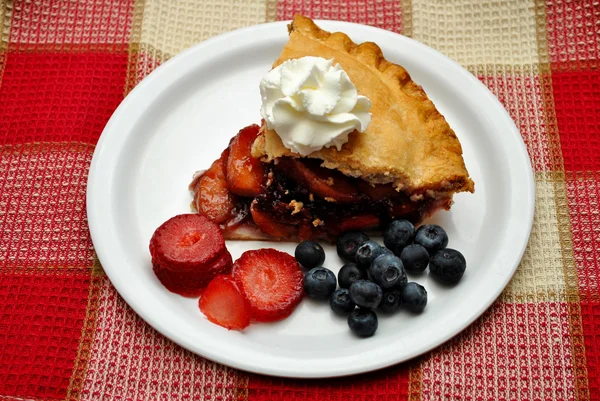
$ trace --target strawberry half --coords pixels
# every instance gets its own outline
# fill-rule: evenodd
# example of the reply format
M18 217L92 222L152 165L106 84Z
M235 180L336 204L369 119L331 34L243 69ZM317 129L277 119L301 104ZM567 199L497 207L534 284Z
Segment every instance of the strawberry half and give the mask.
M249 303L241 289L240 285L233 277L226 275L219 275L210 282L204 291L199 301L199 307L202 313L212 322L228 329L241 330L248 326L251 321L251 309Z
M248 197L254 197L263 192L265 178L263 165L259 159L255 158L251 155L251 149L253 144L259 133L259 125L251 125L240 130L230 143L229 148L229 155L227 161L227 172L226 177L230 192L238 195Z
M248 299L252 312L253 319L257 321L268 322L280 320L290 315L303 298L303 274L295 258L288 254L271 248L245 251L234 264L232 275L242 284L242 289Z
M235 205L235 200L233 194L229 191L226 179L226 165L230 150L226 149L222 154L201 177L197 185L197 191L195 195L195 203L197 211L205 216L215 223L221 223L230 218L233 209Z

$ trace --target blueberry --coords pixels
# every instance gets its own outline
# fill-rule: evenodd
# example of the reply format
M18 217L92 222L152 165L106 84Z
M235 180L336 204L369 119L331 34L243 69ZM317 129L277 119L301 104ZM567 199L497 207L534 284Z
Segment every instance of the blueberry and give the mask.
M407 282L407 277L401 260L397 256L385 254L382 254L375 259L369 268L369 273L373 281L384 289L400 286Z
M341 288L349 288L352 283L358 280L367 279L368 277L366 269L359 266L355 263L351 262L344 265L342 267L338 273L338 283Z
M397 289L391 289L387 290L384 290L382 300L378 307L382 312L387 313L393 313L398 310L401 303L400 295L400 291Z
M400 290L400 296L402 305L412 312L421 312L425 307L427 303L427 292L424 287L419 284L415 282L410 282L402 286Z
M303 241L299 244L298 244L295 250L295 257L297 260L304 268L309 269L322 266L325 260L325 253L321 245L316 242L312 241Z
M415 234L415 229L413 224L407 220L394 220L389 225L384 232L384 236L383 237L385 246L398 256L404 247L413 241Z
M334 273L329 269L322 267L314 268L307 272L304 278L304 290L309 297L317 299L328 299L335 290L336 288L336 278Z
M361 337L369 337L373 335L377 329L378 323L377 315L371 310L361 308L357 308L347 317L348 325L353 333Z
M337 252L340 258L346 261L355 261L355 257L357 249L363 244L369 240L369 237L365 234L361 232L348 232L341 235L338 239L336 245Z
M429 255L432 255L441 249L444 249L448 244L448 235L444 229L436 224L427 224L420 226L415 235L415 244L423 245L423 246L429 253Z
M352 301L360 307L371 309L375 309L381 302L383 294L381 287L373 282L365 280L358 280L349 287L349 294Z
M457 283L462 277L466 268L466 261L463 255L458 251L450 248L446 248L439 251L433 255L429 264L431 275L435 278L444 283L451 284Z
M367 241L358 248L356 252L356 261L361 265L365 266L369 266L375 259L377 257L384 253L388 252L385 248L380 245L374 241L371 240Z
M429 262L430 258L429 254L426 248L419 244L412 244L405 247L402 251L400 255L400 259L402 260L405 270L411 273L418 273L422 272L426 269Z
M330 306L333 312L339 315L343 315L344 316L349 314L355 309L355 305L350 298L348 289L342 288L337 290L331 295L330 300Z

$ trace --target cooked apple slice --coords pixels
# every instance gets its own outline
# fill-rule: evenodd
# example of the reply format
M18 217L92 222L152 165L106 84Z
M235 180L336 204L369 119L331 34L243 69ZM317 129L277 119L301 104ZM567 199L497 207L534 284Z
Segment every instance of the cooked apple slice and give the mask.
M227 172L226 176L229 190L235 194L247 197L254 197L263 192L265 179L264 170L262 163L251 155L252 144L257 137L259 132L259 125L251 125L242 129L231 142L229 147L230 151L227 161Z
M310 192L327 200L338 203L351 203L356 202L359 198L358 189L349 178L337 171L318 166L320 161L314 160L304 160L283 158L279 160L279 169L285 174L307 187Z
M358 187L360 191L368 196L374 201L378 201L398 197L399 192L395 190L391 184L378 184L372 185L367 182L363 180L358 180Z
M220 158L213 162L210 168L201 176L197 185L198 190L196 191L195 202L198 212L204 215L214 223L221 223L227 220L231 216L231 212L235 205L235 201L234 197L228 188L225 169L226 163L229 155L229 151L227 148L222 154Z
M259 210L256 199L251 203L250 210L254 222L262 232L279 239L286 239L295 237L298 230L296 226L275 222L271 217Z
M375 228L379 225L380 221L379 217L374 215L368 214L363 215L358 215L343 219L340 225L340 229L342 232L351 231L358 231L370 229Z

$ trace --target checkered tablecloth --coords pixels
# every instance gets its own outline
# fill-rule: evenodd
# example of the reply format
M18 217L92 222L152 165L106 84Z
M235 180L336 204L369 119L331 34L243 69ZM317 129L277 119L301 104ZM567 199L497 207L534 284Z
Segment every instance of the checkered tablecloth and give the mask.
M67 400L374 400L600 400L600 299L599 295L600 221L600 1L536 0L379 0L368 2L353 0L197 0L0 0L0 399ZM94 148L105 123L126 94L152 70L182 50L212 36L243 26L291 18L295 12L319 19L339 19L371 25L407 35L445 53L474 74L497 95L515 121L526 144L534 167L537 203L530 242L516 274L503 294L482 317L452 341L410 362L368 374L329 380L291 380L250 374L215 364L180 348L148 326L119 296L96 259L87 224L85 199L87 175Z

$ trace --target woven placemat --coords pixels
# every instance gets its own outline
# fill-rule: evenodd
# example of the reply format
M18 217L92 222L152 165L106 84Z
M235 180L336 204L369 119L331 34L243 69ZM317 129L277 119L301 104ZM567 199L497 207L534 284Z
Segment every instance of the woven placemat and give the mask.
M0 399L69 400L82 399L261 400L600 400L600 307L598 275L600 255L600 4L595 0L404 1L312 0L203 0L88 0L80 1L0 0ZM224 32L269 21L290 19L297 12L316 19L337 19L370 25L407 35L444 53L472 72L501 100L518 127L527 146L535 173L536 209L530 242L515 276L503 294L481 318L450 342L408 363L367 374L328 380L292 380L249 374L215 364L180 348L152 329L124 303L104 273L96 257L87 226L85 203L87 174L94 149L104 125L125 95L157 66L192 45Z

